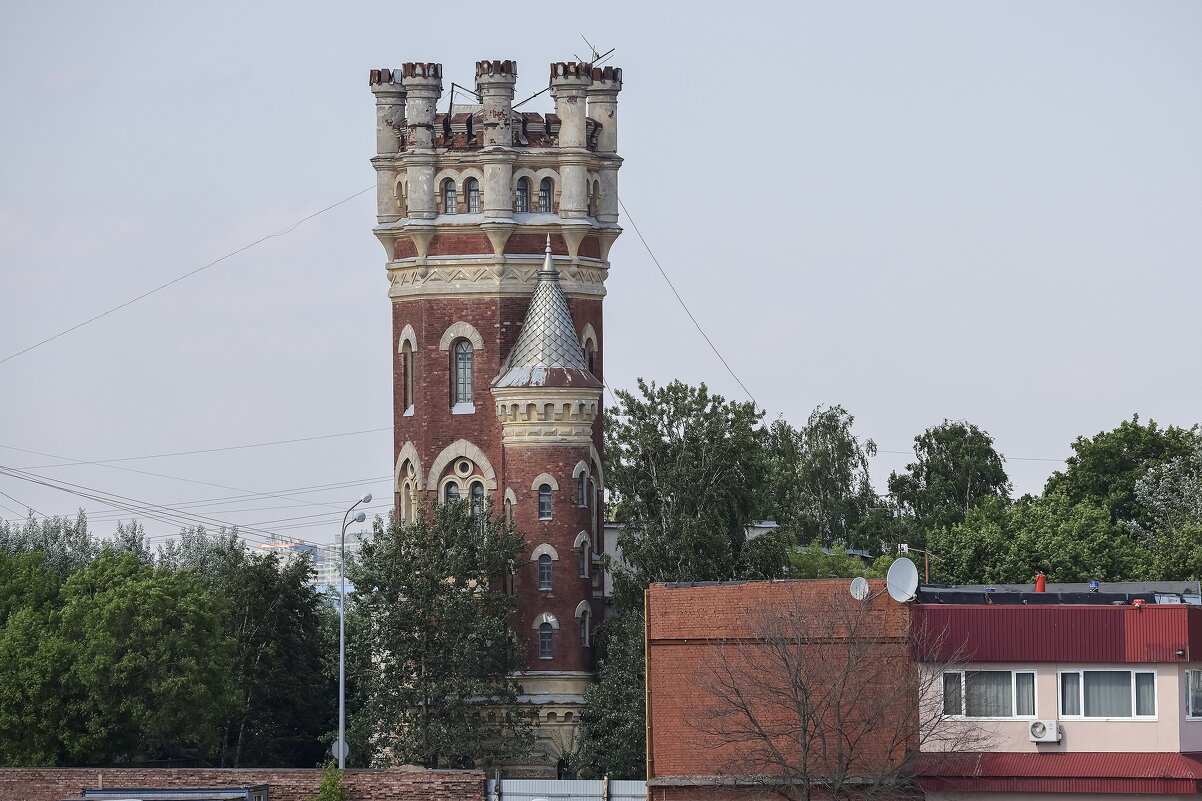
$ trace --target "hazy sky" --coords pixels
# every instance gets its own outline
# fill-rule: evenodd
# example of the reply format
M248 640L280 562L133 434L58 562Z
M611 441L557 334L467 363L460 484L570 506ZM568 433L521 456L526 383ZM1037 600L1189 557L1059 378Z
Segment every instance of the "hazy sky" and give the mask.
M1202 2L1073 2L449 4L7 2L0 11L0 360L373 185L374 112L367 71L408 61L441 61L446 79L471 87L476 59L517 59L520 98L545 88L548 62L587 55L581 33L626 71L619 109L622 201L692 311L766 412L800 425L817 404L843 404L884 452L872 464L877 485L905 464L914 435L946 418L971 420L992 434L1019 492L1038 490L1077 436L1111 428L1133 413L1186 427L1202 419L1202 271ZM60 339L0 364L0 466L280 534L330 542L344 510L365 489L389 504L392 342L383 250L373 236L372 191ZM624 216L626 232L614 247L606 310L606 369L611 388L632 387L636 379L702 381L729 398L743 393L695 331ZM0 518L89 510L95 532L107 536L128 512L0 475ZM169 535L179 526L142 517L150 535ZM188 452L317 437L308 441L203 453ZM549 111L546 94L525 108Z

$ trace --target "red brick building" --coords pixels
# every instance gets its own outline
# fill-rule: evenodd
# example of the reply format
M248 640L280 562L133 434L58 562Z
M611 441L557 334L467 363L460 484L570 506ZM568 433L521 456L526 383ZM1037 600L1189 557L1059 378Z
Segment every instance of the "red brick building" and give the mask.
M862 602L850 597L847 580L728 583L703 585L653 585L647 592L648 794L656 801L759 797L824 798L836 791L849 798L864 789L885 790L888 798L911 797L909 786L895 786L894 778L916 758L919 728L916 674L907 646L908 611L885 594L883 581L870 581L870 597Z
M602 464L603 303L610 247L618 235L616 103L622 70L574 63L551 64L550 83L554 114L514 111L517 64L509 60L476 63L476 96L455 95L471 104L439 106L443 88L441 64L408 62L399 70L372 70L370 83L377 105L378 216L375 233L385 248L393 309L395 494L398 520L411 520L422 502L459 498L501 509L527 537L528 561L511 588L518 598L517 628L529 638L528 666L521 681L531 703L539 704L550 766L533 774L550 775L578 717L584 688L594 675L591 631L601 612L601 584L593 558L602 551L604 480Z

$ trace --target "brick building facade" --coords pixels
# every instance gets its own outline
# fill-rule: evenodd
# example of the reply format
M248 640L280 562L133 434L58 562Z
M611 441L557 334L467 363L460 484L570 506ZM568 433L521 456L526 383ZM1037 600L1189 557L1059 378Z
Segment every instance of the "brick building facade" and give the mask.
M604 481L602 463L603 302L610 247L622 229L618 228L616 103L622 70L575 63L552 63L549 82L555 113L515 112L516 62L483 61L476 63L476 104L440 106L443 86L440 63L407 63L399 70L373 70L369 78L377 109L377 236L385 249L393 310L395 503L398 520L412 520L421 504L460 497L501 510L527 538L527 560L511 587L519 602L514 626L529 639L527 668L521 680L528 701L539 706L548 760L525 775L552 776L593 675L591 628L601 615L602 584L594 560L604 549Z
M917 757L920 724L908 642L908 610L885 595L883 580L870 580L870 598L863 602L851 598L845 579L652 586L647 592L647 641L648 795L654 801L719 801L761 798L855 798L870 790L873 796L895 799L922 797L905 780L906 766Z

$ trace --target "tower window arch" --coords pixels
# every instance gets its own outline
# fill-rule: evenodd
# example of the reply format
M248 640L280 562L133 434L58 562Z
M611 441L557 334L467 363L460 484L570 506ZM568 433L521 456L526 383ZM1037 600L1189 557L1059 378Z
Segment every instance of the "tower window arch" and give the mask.
M451 481L444 486L444 501L449 503L460 500L460 488L455 482Z
M465 184L465 192L467 204L467 212L473 214L477 214L481 212L481 202L480 185L478 180L474 178L469 178Z
M577 475L577 507L588 508L588 489L587 485L588 479L587 475L583 471Z
M550 590L553 588L552 557L548 554L541 554L538 559L538 590Z
M402 345L401 361L402 403L406 412L411 411L415 404L414 392L415 376L414 352L412 344L408 340Z
M529 179L523 177L518 180L515 195L515 211L521 213L528 213L530 210L530 198L531 192Z
M552 518L552 489L550 484L545 483L538 486L538 516L540 520L548 520Z
M453 179L447 178L442 185L442 202L444 214L457 214L457 193L455 184Z
M452 374L453 378L452 393L452 405L467 404L473 404L473 359L474 355L472 343L467 338L461 338L454 343L452 350Z
M580 646L588 648L591 644L591 611L585 608L581 613L579 619Z
M553 658L554 646L554 628L550 623L546 622L539 625L539 659L549 659Z
M540 183L538 202L538 208L540 212L547 213L552 212L553 183L550 178L543 178Z

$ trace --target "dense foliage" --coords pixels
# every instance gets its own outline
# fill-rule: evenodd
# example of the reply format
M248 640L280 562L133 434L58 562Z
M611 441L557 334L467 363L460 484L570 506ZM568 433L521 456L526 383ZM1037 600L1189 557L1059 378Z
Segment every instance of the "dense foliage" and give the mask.
M0 525L0 684L0 765L72 765L124 763L138 760L187 758L214 765L312 766L320 759L322 735L330 728L333 692L319 650L328 646L331 612L308 582L310 569L306 560L283 565L278 555L249 553L234 534L209 535L200 529L181 533L181 544L152 555L137 524L120 525L115 539L105 544L91 537L82 513L77 519L52 518Z
M498 591L515 571L516 560L523 547L523 537L490 511L474 511L467 500L423 508L413 524L386 527L378 522L372 536L364 541L347 574L353 586L353 654L360 705L353 719L352 760L373 765L417 764L430 768L488 767L509 758L526 755L533 741L532 722L517 700L522 691L513 674L525 665L524 644L507 625L517 603L514 596Z

